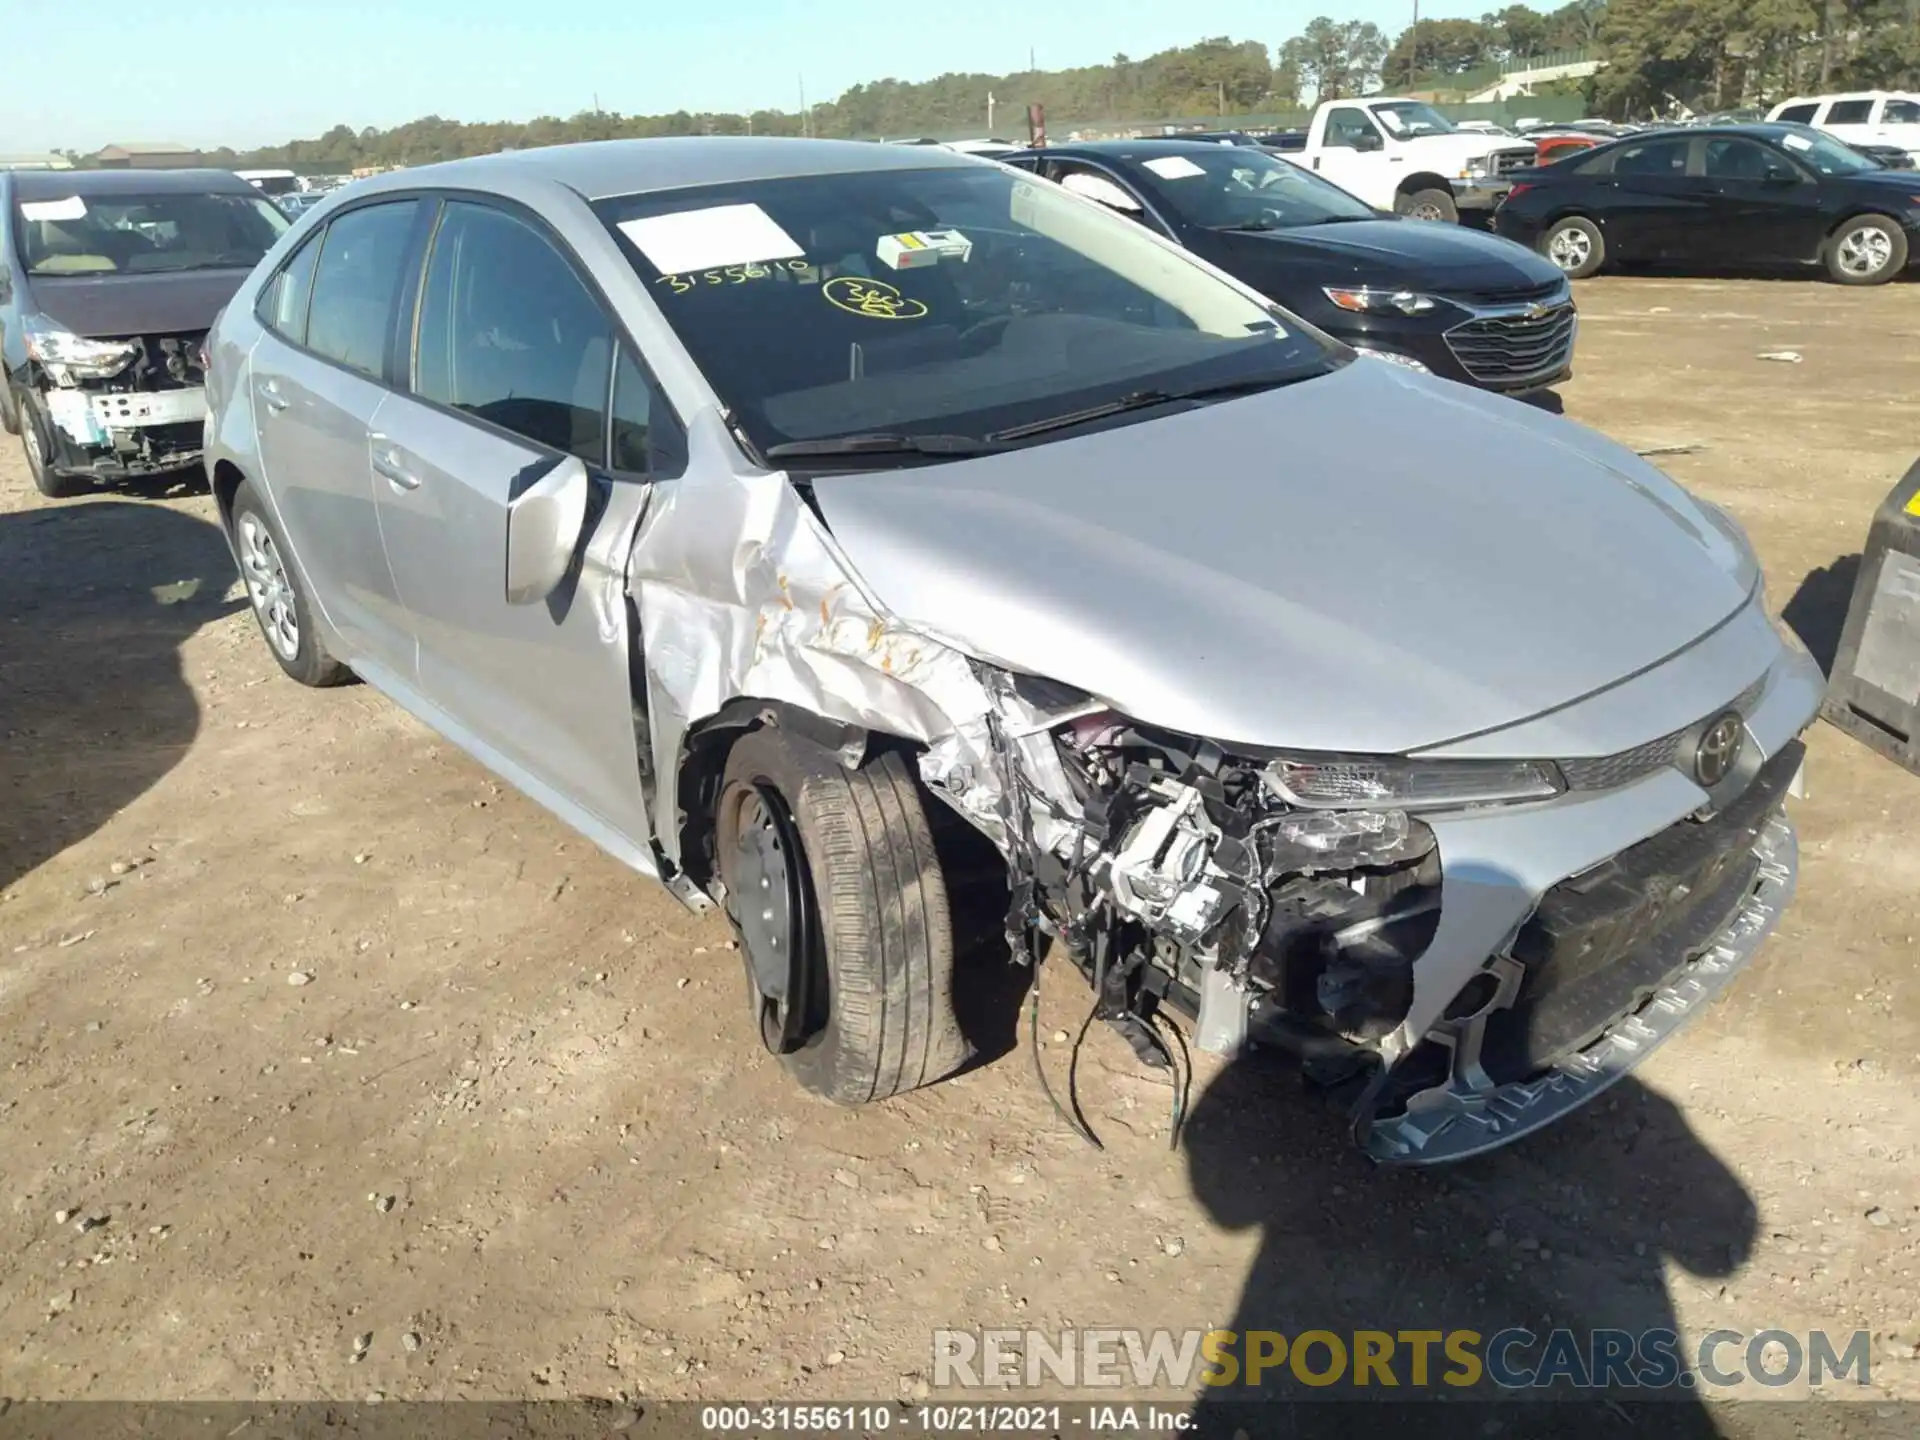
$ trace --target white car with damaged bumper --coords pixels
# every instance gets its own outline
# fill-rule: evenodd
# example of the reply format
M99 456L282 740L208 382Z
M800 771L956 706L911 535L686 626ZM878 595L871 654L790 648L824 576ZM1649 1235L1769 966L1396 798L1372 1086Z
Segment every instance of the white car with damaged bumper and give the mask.
M243 287L212 336L208 443L215 490L267 640L288 674L314 685L360 675L689 906L722 905L741 934L756 1034L810 1090L852 1104L938 1080L968 1059L955 990L982 983L961 925L1000 931L950 894L969 844L1005 876L1014 963L1056 955L1094 982L1099 1013L1153 1057L1169 1017L1217 1053L1270 1041L1355 1090L1354 1136L1379 1159L1431 1163L1488 1148L1540 1127L1619 1077L1728 981L1775 923L1794 883L1794 840L1784 812L1821 687L1817 667L1769 618L1753 553L1736 524L1618 445L1538 410L1358 358L1245 287L1099 206L989 163L930 148L697 138L549 149L382 176L296 228ZM1463 440L1413 468L1368 440L1383 429Z

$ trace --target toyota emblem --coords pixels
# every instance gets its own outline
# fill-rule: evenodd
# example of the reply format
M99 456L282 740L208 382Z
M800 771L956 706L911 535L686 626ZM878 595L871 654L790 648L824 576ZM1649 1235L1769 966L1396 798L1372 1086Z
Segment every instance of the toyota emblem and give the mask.
M1741 718L1736 712L1727 712L1709 723L1698 744L1693 765L1695 779L1703 788L1711 790L1730 774L1740 754L1744 737L1744 726Z

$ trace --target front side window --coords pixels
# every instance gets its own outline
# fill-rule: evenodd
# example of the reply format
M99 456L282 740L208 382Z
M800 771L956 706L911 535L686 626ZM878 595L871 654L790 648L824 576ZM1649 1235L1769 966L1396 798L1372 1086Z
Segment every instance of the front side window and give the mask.
M1458 126L1425 103L1413 101L1402 101L1372 106L1373 113L1390 132L1401 138L1429 135L1457 133Z
M1378 138L1378 133L1365 111L1355 107L1343 107L1330 112L1326 123L1325 143L1331 147L1359 148L1364 141Z
M1210 274L1119 216L1071 198L1052 185L996 167L970 166L806 176L679 190L596 202L596 206L678 337L756 447L861 434L959 434L973 438L1137 393L1225 383L1284 383L1321 374L1337 364L1336 353L1283 312Z
M368 376L380 377L417 202L409 200L375 205L342 214L327 227L313 281L306 336L308 349Z
M614 339L612 326L600 304L550 241L516 217L485 206L450 202L436 235L420 307L414 389L420 396L502 428L549 448L602 464Z
M290 225L273 204L256 195L179 193L146 195L72 196L16 201L14 218L28 274L50 276L114 273L147 274L199 270L252 268Z
M1761 145L1748 140L1732 138L1716 138L1708 142L1705 149L1704 174L1707 178L1741 181L1760 181L1766 179L1770 172L1783 171L1787 168L1781 160Z
M1840 124L1863 125L1870 121L1874 102L1870 99L1835 101L1830 107L1826 122L1830 125Z
M1129 162L1150 175L1155 197L1191 224L1220 230L1268 230L1313 225L1334 221L1379 219L1376 211L1340 188L1300 167L1248 147L1211 147L1158 155L1146 150L1128 156Z
M309 301L321 245L317 235L306 242L262 291L257 313L262 322L281 336L297 344L305 344Z
M1920 101L1901 99L1889 99L1885 104L1882 123L1890 125L1899 124L1903 125L1920 124Z

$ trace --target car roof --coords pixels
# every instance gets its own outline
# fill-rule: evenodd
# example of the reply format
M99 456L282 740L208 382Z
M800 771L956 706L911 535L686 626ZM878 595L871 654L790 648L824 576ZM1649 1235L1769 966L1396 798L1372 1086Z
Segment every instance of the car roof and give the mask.
M227 193L258 196L261 192L231 171L212 168L172 169L25 171L11 172L15 197L22 200L140 195Z
M1178 137L1149 136L1127 139L1117 139L1051 144L1036 153L1042 155L1054 152L1071 152L1114 159L1130 159L1143 149L1158 155L1183 154L1217 154L1224 151L1264 150L1265 147L1225 145L1217 141L1195 140Z
M414 187L493 189L519 181L559 183L588 200L641 193L729 183L882 170L921 170L992 163L936 144L880 144L867 141L819 140L782 137L688 136L592 142L501 153L390 172L356 184L357 194Z
M1776 110L1785 106L1805 104L1820 104L1853 100L1904 99L1918 98L1914 92L1882 90L1859 90L1861 91L1835 92L1818 95L1797 96L1781 102L1775 106Z

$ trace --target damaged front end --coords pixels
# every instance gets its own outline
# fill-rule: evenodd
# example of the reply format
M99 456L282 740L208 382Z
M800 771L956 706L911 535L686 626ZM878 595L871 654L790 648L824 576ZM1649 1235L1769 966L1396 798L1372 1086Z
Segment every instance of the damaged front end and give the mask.
M1389 773L1394 762L1329 761L1229 754L1217 745L1134 722L1069 689L989 671L983 679L994 705L986 716L932 746L922 760L923 779L1000 846L1012 866L1015 896L1008 929L1018 955L1032 931L1053 936L1097 985L1101 1013L1149 1056L1154 1011L1165 1005L1192 1018L1199 1048L1232 1054L1253 1038L1292 1049L1328 1080L1369 1070L1411 1009L1414 968L1439 924L1441 870L1434 832L1395 796L1432 779ZM1512 798L1550 797L1558 788L1550 766L1471 766L1483 794Z
M39 408L47 469L56 475L109 481L178 470L201 461L206 416L204 331L99 339L73 335L44 320L30 319L25 328L31 393Z

